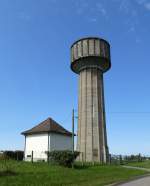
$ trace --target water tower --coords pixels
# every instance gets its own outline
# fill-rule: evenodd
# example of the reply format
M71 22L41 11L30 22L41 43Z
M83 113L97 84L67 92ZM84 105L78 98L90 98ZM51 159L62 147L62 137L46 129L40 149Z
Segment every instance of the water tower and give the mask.
M77 144L77 151L81 152L79 157L79 161L92 162L97 162L106 163L108 159L109 152L107 144L106 122L105 117L104 92L103 77L103 73L110 69L111 65L110 52L110 45L106 40L98 38L92 37L84 38L77 41L71 46L71 68L73 72L79 74L79 90L78 113L78 121Z

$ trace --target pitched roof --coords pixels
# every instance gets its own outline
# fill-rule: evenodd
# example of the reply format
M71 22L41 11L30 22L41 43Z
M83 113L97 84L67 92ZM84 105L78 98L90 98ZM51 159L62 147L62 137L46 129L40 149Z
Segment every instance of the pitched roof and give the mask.
M34 127L28 130L21 133L21 134L26 136L27 135L31 134L46 133L50 132L57 133L69 136L73 136L71 135L73 134L64 128L51 118L49 118L47 119Z

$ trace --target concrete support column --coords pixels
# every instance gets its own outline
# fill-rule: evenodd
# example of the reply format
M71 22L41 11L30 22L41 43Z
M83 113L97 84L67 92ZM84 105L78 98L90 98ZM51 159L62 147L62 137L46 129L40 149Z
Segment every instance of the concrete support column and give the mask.
M83 158L84 161L89 162L94 162L92 161L99 162L106 162L106 150L107 146L106 133L105 114L104 107L103 83L103 75L101 71L99 69L95 68L87 68L89 69L85 69L80 72L79 85L79 110L78 115L79 113L78 124L78 133L77 150L84 154L83 155L82 157L82 153L80 156L80 161Z

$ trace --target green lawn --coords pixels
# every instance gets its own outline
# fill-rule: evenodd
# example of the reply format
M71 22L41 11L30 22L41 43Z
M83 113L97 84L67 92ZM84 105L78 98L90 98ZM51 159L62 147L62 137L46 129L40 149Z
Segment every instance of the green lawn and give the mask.
M150 168L150 161L146 160L148 161L138 162L132 162L127 164L127 165L132 166L146 168Z
M45 163L34 163L34 164L23 162L12 162L11 160L10 165L7 166L16 171L16 175L5 175L1 174L1 170L0 173L0 186L101 186L116 182L130 179L136 176L145 174L146 172L139 170L134 170L123 168L119 166L103 166L101 165L85 167L84 168L80 167L74 169L70 168L66 168L52 165L49 165ZM2 165L2 162L0 160L0 169L4 169Z

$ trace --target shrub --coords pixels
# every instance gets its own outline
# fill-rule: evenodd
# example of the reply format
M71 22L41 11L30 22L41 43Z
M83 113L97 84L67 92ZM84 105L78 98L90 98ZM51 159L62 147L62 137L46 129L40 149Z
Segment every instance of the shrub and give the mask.
M75 151L73 154L72 151L68 151L66 150L64 151L55 151L47 152L48 156L50 161L66 167L71 167L74 161L77 157L79 154L79 152Z
M7 160L10 158L4 154L0 154L0 161Z
M23 160L24 152L22 151L4 151L4 156L8 157L8 158L16 160L21 160L19 161Z

